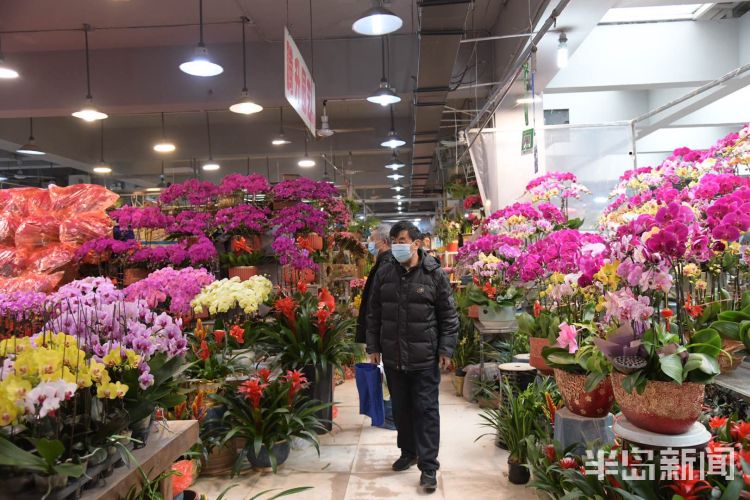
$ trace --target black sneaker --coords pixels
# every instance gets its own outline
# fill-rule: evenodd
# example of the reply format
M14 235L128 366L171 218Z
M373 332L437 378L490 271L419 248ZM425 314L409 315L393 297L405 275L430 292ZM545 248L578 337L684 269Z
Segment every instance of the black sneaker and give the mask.
M416 458L406 455L402 455L397 461L393 463L392 468L395 471L403 471L407 470L412 466L416 464L417 462Z
M437 487L436 471L422 471L420 481L420 485L427 493L431 493L435 491Z

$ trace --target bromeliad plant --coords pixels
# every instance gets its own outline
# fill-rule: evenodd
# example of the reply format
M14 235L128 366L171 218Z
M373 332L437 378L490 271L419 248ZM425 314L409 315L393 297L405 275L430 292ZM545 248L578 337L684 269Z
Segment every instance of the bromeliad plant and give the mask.
M325 430L322 422L316 417L316 413L330 405L307 399L302 392L309 382L300 371L287 371L285 375L272 379L269 369L261 369L257 375L239 385L237 389L225 395L211 395L210 397L226 408L220 429L228 429L223 436L223 445L237 438L245 439L246 443L245 453L240 454L235 464L234 473L238 472L243 459L249 454L258 457L264 448L268 452L274 474L277 468L277 457L271 451L276 444L298 438L308 441L320 452L316 432Z
M306 285L301 282L294 293L280 297L273 303L276 314L276 322L263 326L263 342L269 345L272 352L278 353L278 360L283 367L300 369L311 365L323 371L332 368L341 370L343 364L351 355L347 340L354 328L354 319L337 311L335 299L326 288L321 289L317 296L309 292Z

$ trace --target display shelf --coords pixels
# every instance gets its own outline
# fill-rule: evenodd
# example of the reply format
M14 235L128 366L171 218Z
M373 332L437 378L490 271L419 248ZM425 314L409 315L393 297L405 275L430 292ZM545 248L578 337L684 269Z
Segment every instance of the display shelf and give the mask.
M746 401L750 402L750 363L746 359L734 370L728 372L722 373L715 378L715 384L736 394Z

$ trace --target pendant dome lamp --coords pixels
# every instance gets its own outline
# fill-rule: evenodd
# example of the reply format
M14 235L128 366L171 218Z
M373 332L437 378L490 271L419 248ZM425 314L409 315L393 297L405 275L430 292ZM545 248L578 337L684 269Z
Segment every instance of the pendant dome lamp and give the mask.
M203 4L203 0L199 0L199 42L195 52L194 56L191 60L184 62L179 66L180 70L193 76L206 77L211 77L223 73L223 67L213 62L209 59L208 52L204 42Z
M405 167L405 164L399 160L395 150L394 149L391 161L385 165L385 168L396 171L397 170L401 168Z
M241 17L242 31L242 56L243 78L243 87L241 93L241 101L230 106L229 110L235 113L243 114L247 115L257 113L263 110L263 107L252 101L249 97L247 85L246 43L245 27L249 20L246 16Z
M209 113L208 111L205 112L206 120L207 133L208 145L208 152L209 154L208 161L202 165L202 170L207 171L216 171L220 169L220 165L213 160L212 155L212 147L210 126Z
M388 34L397 31L403 24L402 19L391 11L385 8L382 4L382 0L375 2L374 6L366 11L353 23L352 28L356 33L369 36L378 36Z
M404 140L399 137L395 131L394 115L393 110L393 106L391 106L390 110L391 128L387 136L383 142L381 142L381 146L393 149L393 150L406 144Z
M43 155L46 153L40 149L35 143L33 131L33 118L29 118L29 137L27 143L21 146L16 152L17 153L27 155Z
M308 154L308 141L307 132L305 132L305 156L298 161L298 166L304 168L313 168L316 164L315 160L311 158Z
M146 188L146 192L160 192L167 187L165 180L165 163L163 159L161 162L161 170L160 179L156 186Z
M166 135L165 120L165 113L161 111L161 128L162 136L160 141L153 146L153 150L159 153L169 153L174 152L176 148L175 144L171 141L167 139Z
M385 37L381 37L381 66L382 74L379 86L376 92L367 98L369 102L383 106L383 107L397 103L401 101L401 99L390 86L386 73L386 69L385 56L386 52L385 43Z
M279 108L280 116L280 130L279 134L272 139L271 143L275 146L279 146L289 144L292 142L285 136L283 125L283 106Z
M19 77L19 73L12 67L8 65L5 62L4 56L2 51L1 40L0 36L0 79L14 79Z
M83 27L85 46L86 76L87 91L86 98L86 104L82 109L73 113L72 116L76 117L88 122L91 122L108 118L108 115L96 109L93 104L93 100L91 91L90 74L90 61L88 35L91 28L91 26L85 23Z
M100 120L100 159L98 164L94 166L93 171L98 174L108 174L112 172L112 169L109 164L105 162L104 157L104 122Z

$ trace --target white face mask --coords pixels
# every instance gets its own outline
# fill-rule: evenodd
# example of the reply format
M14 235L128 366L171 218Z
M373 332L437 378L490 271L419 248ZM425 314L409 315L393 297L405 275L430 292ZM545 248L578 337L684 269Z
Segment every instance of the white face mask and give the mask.
M392 253L394 257L397 261L401 263L405 263L409 261L413 255L412 246L411 244L393 244L391 248Z

